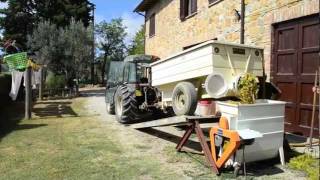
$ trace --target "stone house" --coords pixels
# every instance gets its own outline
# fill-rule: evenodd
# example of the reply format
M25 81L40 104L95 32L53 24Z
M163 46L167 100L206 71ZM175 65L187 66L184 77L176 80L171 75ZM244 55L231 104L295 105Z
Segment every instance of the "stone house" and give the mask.
M319 55L320 24L319 23L319 0L244 0L244 44L252 45L263 47L264 51L266 71L270 80L276 84L282 91L281 100L290 102L286 108L286 125L285 127L287 131L306 135L310 130L310 126L313 96L311 90L313 84L315 71L320 64ZM136 7L135 12L142 13L145 17L146 30L145 43L146 45L145 50L146 54L150 54L165 58L184 49L205 41L216 38L220 41L236 42L240 43L241 21L241 0L144 0Z

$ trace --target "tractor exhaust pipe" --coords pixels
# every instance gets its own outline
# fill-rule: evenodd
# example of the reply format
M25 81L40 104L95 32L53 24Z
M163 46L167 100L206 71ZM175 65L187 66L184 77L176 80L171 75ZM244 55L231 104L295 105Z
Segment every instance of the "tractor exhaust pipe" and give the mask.
M245 28L245 0L241 0L241 21L240 36L240 44L244 44L244 40Z

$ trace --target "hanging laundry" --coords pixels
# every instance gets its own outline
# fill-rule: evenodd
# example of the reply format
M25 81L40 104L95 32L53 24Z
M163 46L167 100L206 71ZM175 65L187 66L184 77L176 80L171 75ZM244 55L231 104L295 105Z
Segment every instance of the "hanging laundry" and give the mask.
M40 70L36 71L32 70L31 73L31 81L32 89L37 89L37 85L39 85L41 80L40 77L41 79L41 72ZM25 80L23 84L24 86L25 88ZM25 74L24 76L26 76Z
M35 79L35 83L36 85L40 84L41 78L41 71L42 71L40 68L39 70L34 72Z
M13 99L11 100L15 101L18 95L18 94L20 87L23 75L24 75L24 72L21 72L13 70L11 74L12 74L12 81L11 90L9 94L9 96Z

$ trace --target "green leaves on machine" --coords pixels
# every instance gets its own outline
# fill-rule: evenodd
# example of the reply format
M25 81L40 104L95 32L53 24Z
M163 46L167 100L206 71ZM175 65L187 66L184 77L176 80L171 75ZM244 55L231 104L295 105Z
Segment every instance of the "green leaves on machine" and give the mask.
M255 76L252 74L251 74L248 73L241 77L237 85L238 93L239 98L241 99L241 103L244 104L254 104L257 97L259 87Z

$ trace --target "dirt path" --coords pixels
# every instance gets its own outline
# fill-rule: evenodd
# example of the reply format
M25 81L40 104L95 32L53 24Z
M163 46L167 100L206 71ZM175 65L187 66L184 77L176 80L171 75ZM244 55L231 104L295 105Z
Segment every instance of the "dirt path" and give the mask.
M104 95L104 90L102 89L89 90L91 91L86 90L82 95L91 97L87 99L86 108L89 113L96 114L100 114L98 117L104 125L105 123L110 131L105 133L113 132L110 135L114 141L126 149L126 153L124 156L139 158L146 156L152 156L154 161L161 163L161 166L171 171L179 177L179 179L234 179L232 172L225 172L219 177L215 175L209 170L202 154L196 153L176 153L174 149L177 142L183 133L183 132L171 127L149 129L143 132L132 129L130 127L119 124L115 119L114 116L108 115L105 110ZM255 163L248 166L248 172L250 179L305 179L304 174L292 171L282 166L275 160L271 161ZM195 142L187 144L194 147L194 149L199 149L199 145ZM147 174L145 179L149 179ZM241 177L237 179L245 179Z

